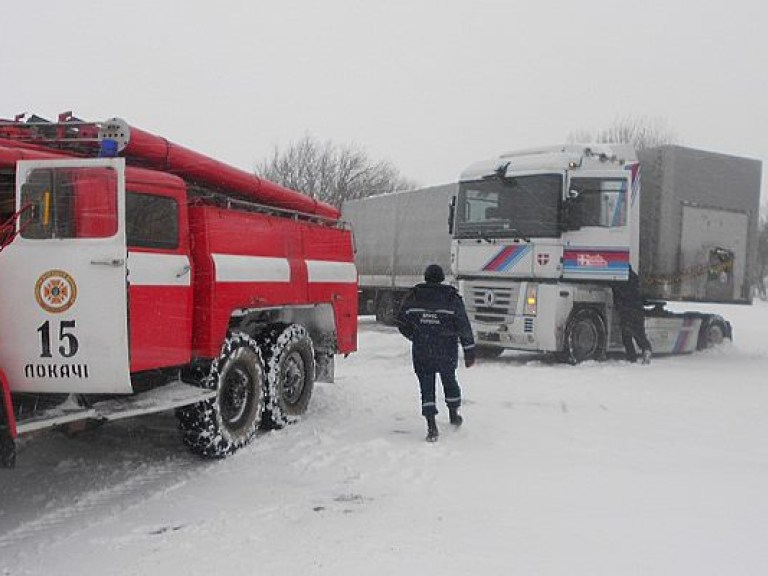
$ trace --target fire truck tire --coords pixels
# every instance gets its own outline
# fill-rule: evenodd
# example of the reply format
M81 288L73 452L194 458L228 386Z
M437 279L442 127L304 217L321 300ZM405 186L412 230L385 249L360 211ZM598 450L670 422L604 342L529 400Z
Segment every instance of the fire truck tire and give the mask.
M265 427L281 428L306 412L313 392L315 371L313 343L309 334L302 325L294 324L275 330L264 340L263 345L267 375L267 397L264 422Z
M246 335L237 333L226 340L219 358L213 362L209 373L201 383L202 386L217 390L215 398L177 410L177 415L184 443L194 452L206 457L224 457L249 443L255 435L261 423L265 405L265 371L261 353L255 341Z
M697 344L697 349L701 350L714 347L720 345L726 340L732 340L732 335L729 324L721 317L717 315L709 315L704 318L700 329Z
M596 310L589 308L582 308L575 311L567 323L565 332L564 353L565 359L568 363L575 364L590 360L604 360L606 349L606 332L605 323L602 317Z

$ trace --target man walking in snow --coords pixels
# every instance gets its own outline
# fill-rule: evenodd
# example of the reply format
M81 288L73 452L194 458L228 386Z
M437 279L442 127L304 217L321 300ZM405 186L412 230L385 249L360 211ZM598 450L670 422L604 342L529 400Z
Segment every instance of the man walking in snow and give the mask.
M651 354L651 345L647 338L644 325L644 319L645 315L639 285L639 278L630 265L628 281L622 282L614 282L612 286L614 306L619 315L620 328L627 359L631 362L636 362L638 355L634 345L634 340L640 345L642 362L646 364L650 362Z
M435 442L439 434L435 419L438 412L435 393L436 375L440 374L451 425L459 427L464 421L458 410L461 404L461 391L455 373L458 362L458 343L463 348L466 367L471 367L475 360L474 339L462 298L454 287L442 283L445 278L442 268L436 264L429 264L424 273L425 283L416 285L405 298L398 313L397 324L401 333L412 342L412 356L413 366L420 383L422 412L427 422L427 441Z

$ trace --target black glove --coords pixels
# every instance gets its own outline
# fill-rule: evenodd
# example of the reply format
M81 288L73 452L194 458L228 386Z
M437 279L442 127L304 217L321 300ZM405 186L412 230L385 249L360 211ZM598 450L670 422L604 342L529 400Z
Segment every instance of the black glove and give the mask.
M465 367L469 368L474 365L475 361L475 351L474 347L468 349L464 349L464 357Z

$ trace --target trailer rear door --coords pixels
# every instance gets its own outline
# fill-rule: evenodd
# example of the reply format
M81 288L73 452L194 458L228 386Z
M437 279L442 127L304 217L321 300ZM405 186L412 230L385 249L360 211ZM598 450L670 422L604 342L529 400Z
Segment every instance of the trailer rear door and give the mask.
M682 293L684 297L700 300L729 302L741 299L749 291L745 288L746 262L749 218L746 213L684 204L682 208L682 227L680 247L680 259L682 271Z

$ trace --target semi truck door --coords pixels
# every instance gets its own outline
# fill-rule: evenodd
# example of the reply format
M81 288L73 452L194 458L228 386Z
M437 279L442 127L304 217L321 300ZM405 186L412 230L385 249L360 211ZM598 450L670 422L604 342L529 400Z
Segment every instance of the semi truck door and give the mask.
M17 164L16 195L18 209L22 211L18 224L20 234L2 255L3 296L0 302L0 362L14 391L98 393L126 393L132 391L130 382L127 323L124 159L78 159L68 160L22 161Z

